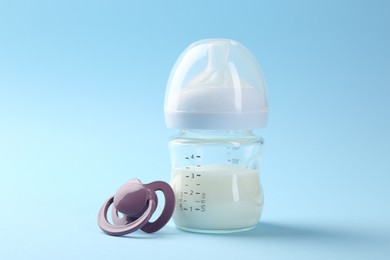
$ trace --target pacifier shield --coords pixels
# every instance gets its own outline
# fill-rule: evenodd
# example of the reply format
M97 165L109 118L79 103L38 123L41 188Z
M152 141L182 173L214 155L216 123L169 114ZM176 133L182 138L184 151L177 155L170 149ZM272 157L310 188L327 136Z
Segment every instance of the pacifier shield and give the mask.
M143 232L151 233L155 232L159 230L168 223L168 222L173 214L175 206L175 197L174 192L170 185L168 183L161 181L158 181L147 184L145 184L146 187L154 191L160 191L163 193L165 200L165 205L163 210L161 214L154 222L150 222L146 223L144 227L141 228Z

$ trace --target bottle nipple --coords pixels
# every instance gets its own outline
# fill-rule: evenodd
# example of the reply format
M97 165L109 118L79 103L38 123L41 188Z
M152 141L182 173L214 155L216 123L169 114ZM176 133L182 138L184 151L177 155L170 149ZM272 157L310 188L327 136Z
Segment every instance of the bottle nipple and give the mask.
M267 122L268 109L266 95L265 83L260 70L252 54L242 45L236 41L225 39L209 39L196 42L185 50L176 63L172 71L168 83L164 107L167 126L171 128L192 129L218 129L245 130L265 127Z

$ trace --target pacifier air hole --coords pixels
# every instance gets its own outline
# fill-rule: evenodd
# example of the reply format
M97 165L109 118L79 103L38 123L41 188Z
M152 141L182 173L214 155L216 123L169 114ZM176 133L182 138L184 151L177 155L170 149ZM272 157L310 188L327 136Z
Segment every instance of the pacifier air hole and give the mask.
M160 181L153 182L148 184L143 184L137 179L132 179L120 187L115 194L115 195L108 198L101 208L98 215L98 225L106 234L117 236L124 235L140 229L148 233L156 232L164 226L169 220L173 213L175 201L174 193L171 187L167 183ZM164 196L165 201L163 209L156 219L150 220L155 211L158 204L158 197L155 191L161 191ZM111 208L111 219L106 215Z
M164 209L165 205L165 200L164 195L162 191L156 191L157 199L158 201L156 209L154 213L149 221L149 222L153 222L157 220L162 213Z

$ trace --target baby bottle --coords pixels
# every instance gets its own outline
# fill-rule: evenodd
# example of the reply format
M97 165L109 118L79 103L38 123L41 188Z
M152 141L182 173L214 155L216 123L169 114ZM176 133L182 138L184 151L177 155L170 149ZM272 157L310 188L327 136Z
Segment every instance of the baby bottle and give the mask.
M175 224L179 229L195 232L218 233L242 231L253 228L259 221L263 206L263 192L259 177L259 166L261 158L263 139L253 134L252 129L266 127L268 111L265 84L261 71L253 55L240 43L227 39L208 39L193 43L181 54L173 68L167 86L164 109L167 128L181 129L179 133L169 141L172 172L171 184L175 193L176 201L173 219Z

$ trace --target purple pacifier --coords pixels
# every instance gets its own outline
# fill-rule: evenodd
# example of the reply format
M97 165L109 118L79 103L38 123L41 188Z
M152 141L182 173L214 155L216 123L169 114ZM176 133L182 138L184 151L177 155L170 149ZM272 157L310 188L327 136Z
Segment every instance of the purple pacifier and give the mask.
M169 220L173 213L175 205L175 198L174 193L170 185L162 181L158 181L147 184L142 184L139 179L132 179L120 187L115 194L115 195L108 198L101 208L98 214L98 225L103 231L109 235L118 236L125 235L140 229L145 232L152 233L161 229ZM156 191L160 191L164 194L165 200L164 208L160 216L153 222L149 222L149 221L156 209L158 202ZM107 218L107 212L112 204L111 215L112 221L112 225ZM119 213L123 213L123 217L119 217Z

